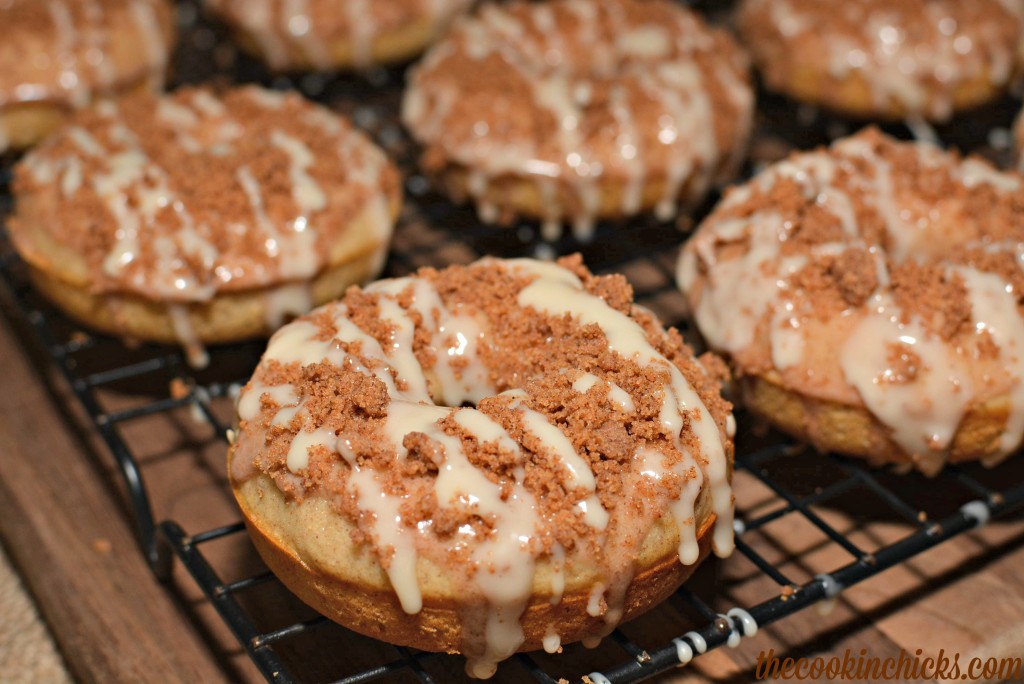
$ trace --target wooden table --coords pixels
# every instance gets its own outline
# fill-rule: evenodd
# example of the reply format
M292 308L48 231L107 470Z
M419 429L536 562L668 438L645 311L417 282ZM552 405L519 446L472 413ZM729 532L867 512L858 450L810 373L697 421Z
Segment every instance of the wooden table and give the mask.
M8 316L0 326L0 534L76 676L85 682L259 681L261 677L178 562L167 584L158 582L142 558L132 533L123 485L110 457L47 360L28 357ZM720 649L698 659L692 666L663 677L662 681L748 681L759 652L773 649L780 655L842 654L846 648L882 657L923 648L925 655L958 650L962 658L1024 656L1024 522L1018 517L963 536L843 593L829 610L810 609L765 628L734 650ZM140 456L158 517L175 519L192 532L237 520L222 474L223 446L184 409L123 426L128 439L145 446ZM805 579L849 561L798 518L789 516L745 539L795 577ZM746 559L736 556L703 567L695 582L721 588L721 606L748 605L778 592ZM865 524L839 509L826 515L852 538L869 547L906 534L906 527L894 521ZM360 638L346 648L311 647L310 662L373 659L375 646ZM752 511L774 499L764 487L747 476L736 484L745 510ZM235 544L211 553L243 570L256 561L247 543ZM443 659L437 664L439 680L460 679L457 659ZM565 662L601 661L601 653L574 648ZM666 627L663 623L628 628L639 641ZM133 400L114 391L103 399L113 406Z

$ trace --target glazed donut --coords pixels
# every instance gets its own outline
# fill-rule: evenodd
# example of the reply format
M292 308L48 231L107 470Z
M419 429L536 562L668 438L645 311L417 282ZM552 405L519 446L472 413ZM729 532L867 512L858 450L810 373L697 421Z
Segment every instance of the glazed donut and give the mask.
M887 0L743 0L738 12L738 26L767 87L800 100L850 116L891 120L913 118L942 122L950 119L954 112L979 105L1003 95L1017 72L1017 53L1022 34L1021 6L1014 0L903 0L894 3Z
M673 592L712 547L720 556L732 550L732 416L719 391L720 360L698 363L675 330L666 331L652 314L632 304L632 291L622 276L594 277L576 256L557 263L491 259L374 283L287 325L276 334L238 402L239 427L228 456L231 483L259 552L282 581L313 608L359 633L425 650L464 653L471 676L490 677L498 661L514 653L607 634L619 621L636 616Z
M745 56L725 32L707 27L697 15L667 0L557 0L541 3L514 2L504 5L484 5L476 15L462 18L412 71L402 107L403 122L423 148L422 165L459 202L472 198L484 222L508 222L518 214L541 219L546 238L556 238L566 220L582 240L591 236L595 219L630 216L653 209L662 221L673 217L680 202L697 202L715 182L731 175L741 161L751 129L753 99Z
M3 35L0 45L0 151L30 147L56 128L72 109L83 107L96 98L123 94L141 88L160 89L174 38L173 8L168 0L54 0L46 3L35 0L8 0L0 3L0 25Z
M947 461L981 460L988 465L997 463L1020 446L1024 425L1024 330L1019 299L1024 279L1019 263L1024 236L1024 189L1020 175L1000 172L978 158L962 158L925 143L902 143L869 129L818 151L800 153L772 166L745 185L731 189L683 249L677 278L689 301L699 329L711 347L728 355L737 373L744 403L755 413L823 450L835 450L936 474Z
M417 55L441 33L454 16L468 7L473 0L247 0L206 0L206 4L234 30L243 49L261 58L273 69L280 71L307 69L329 70L400 62Z
M286 315L299 314L342 293L348 285L373 278L381 268L400 201L399 175L380 150L342 118L295 95L244 86L218 96L205 89L185 89L163 98L145 92L77 112L62 129L30 153L16 167L13 188L16 207L8 228L15 247L28 264L35 285L70 315L99 330L128 338L182 343L195 363L203 365L203 343L233 341L274 331Z

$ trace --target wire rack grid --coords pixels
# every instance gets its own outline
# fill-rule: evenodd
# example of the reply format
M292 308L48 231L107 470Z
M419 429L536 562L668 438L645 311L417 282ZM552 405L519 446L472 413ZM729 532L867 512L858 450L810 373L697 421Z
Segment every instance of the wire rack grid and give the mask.
M747 424L738 441L736 475L766 493L754 506L738 501L736 554L763 580L759 597L740 606L723 607L713 574L706 586L687 584L665 603L631 625L614 630L601 653L568 646L568 665L547 654L518 654L498 672L504 680L636 682L664 672L721 645L735 646L764 626L808 608L956 536L1024 508L1024 485L1020 477L973 467L949 467L934 481L872 470L853 460L816 454ZM260 344L242 344L215 351L210 370L195 374L177 350L147 345L127 350L117 341L84 333L34 294L26 269L5 240L0 241L0 274L15 310L30 326L26 343L51 358L108 448L122 476L142 549L157 575L166 579L176 556L264 676L274 682L332 681L341 684L385 680L436 682L448 679L454 657L373 643L372 662L353 667L346 662L366 641L318 616L305 614L294 596L282 599L293 606L282 613L300 618L282 621L279 609L269 619L253 596L281 590L277 579L264 568L239 574L207 550L220 543L249 546L242 522L190 531L154 509L149 483L129 426L135 421L188 408L215 438L226 442L234 393L258 361ZM255 81L279 88L294 88L349 115L398 160L406 174L406 203L384 275L404 275L421 266L468 262L481 255L532 256L581 251L593 271L624 273L634 286L636 299L669 322L683 321L683 304L673 282L672 263L682 236L676 227L643 223L633 226L624 240L619 226L600 225L594 242L580 245L568 236L553 244L537 244L537 225L525 223L509 230L478 225L471 213L434 194L415 168L415 151L395 120L403 70L382 70L358 76L275 78L227 47L221 29L200 17L193 3L180 6L185 37L177 58L179 81ZM758 531L794 517L806 524L843 559L812 575L753 542ZM842 133L846 124L818 116L794 128L789 104L766 98L754 147L810 146ZM867 518L898 521L901 534L883 543L867 543L828 515L866 497L873 502ZM309 652L298 644L310 639L343 645L337 673L306 677L295 654ZM131 405L110 409L102 392L112 386L141 389ZM11 211L10 160L0 160L0 218ZM945 140L976 149L984 145L973 132L939 131ZM154 377L171 380L169 392L152 392ZM987 114L1004 121L1011 102Z

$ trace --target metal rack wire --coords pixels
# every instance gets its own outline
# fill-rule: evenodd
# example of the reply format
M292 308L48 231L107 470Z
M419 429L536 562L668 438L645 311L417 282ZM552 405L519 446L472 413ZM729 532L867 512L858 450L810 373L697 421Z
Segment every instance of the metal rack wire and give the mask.
M757 628L787 617L990 520L1024 509L1024 483L1004 488L995 483L1014 481L996 471L951 467L927 486L944 488L942 501L920 497L895 476L840 457L812 454L791 443L747 429L738 444L737 477L749 477L772 493L769 503L750 510L738 502L737 552L773 586L758 602L722 612L708 594L686 586L644 618L661 636L652 643L640 640L628 626L614 631L608 641L616 648L570 676L594 682L635 682L665 671L711 649L753 636ZM360 638L316 615L269 626L257 606L246 599L280 585L265 569L229 580L230 568L219 567L206 549L227 539L246 545L243 523L190 532L153 509L144 470L125 425L142 418L190 407L212 433L226 440L233 389L246 379L261 351L259 344L242 344L214 351L212 367L220 370L196 375L176 350L152 345L126 350L116 341L83 333L33 293L24 265L0 238L0 274L16 310L30 325L32 347L51 358L111 453L124 480L142 550L159 577L167 577L173 558L177 557L269 682L306 682L293 656L296 643L326 632L339 644ZM184 3L181 16L187 30L178 70L180 81L260 81L276 87L298 86L308 95L349 114L395 157L406 170L406 204L385 275L403 275L420 266L464 262L485 254L514 256L581 251L595 272L624 272L635 287L636 300L673 323L682 319L682 303L671 276L675 250L682 237L675 228L654 224L633 225L625 241L616 226L601 226L594 242L580 246L570 237L538 248L535 225L523 224L512 230L478 226L472 214L433 194L413 164L413 151L394 118L402 70L380 71L360 77L273 79L254 63L224 50L219 29L198 18L193 3ZM751 534L791 515L801 518L847 556L847 561L809 578L795 576L749 543ZM427 683L440 681L436 663L454 657L377 644L379 657L373 665L340 672L329 681L346 684L400 678ZM907 533L893 542L869 548L827 520L821 510L842 504L851 497L869 497L876 503L870 515L903 522ZM791 126L789 104L769 101L762 109L761 138L805 146L828 139L837 123L820 118L798 127ZM559 682L560 660L546 655L519 654L499 671L511 681ZM98 394L104 387L150 385L176 381L180 391L114 409L106 407ZM10 167L0 159L0 218L10 211ZM984 144L958 130L949 132L949 139L976 149ZM999 120L1006 113L997 108L990 115Z

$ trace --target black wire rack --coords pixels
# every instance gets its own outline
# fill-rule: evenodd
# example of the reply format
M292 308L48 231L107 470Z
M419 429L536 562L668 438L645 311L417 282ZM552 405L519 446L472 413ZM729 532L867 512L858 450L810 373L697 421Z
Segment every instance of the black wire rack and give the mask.
M762 582L758 600L724 606L715 561L658 608L612 633L600 651L569 645L565 655L519 654L498 670L502 681L590 681L594 684L636 682L664 672L710 650L755 637L756 629L806 609L952 538L1024 508L1024 478L1013 460L994 470L953 466L933 480L867 468L858 461L811 452L740 418L736 478L765 493L755 504L738 500L735 563L744 563ZM224 542L250 548L242 522L190 530L155 511L149 489L165 483L148 481L130 425L148 417L188 409L214 440L227 441L236 390L254 368L263 346L258 342L214 349L209 369L196 373L176 349L149 345L127 347L115 340L83 332L34 293L26 269L4 238L0 239L0 274L15 313L29 324L24 344L50 358L105 443L123 478L140 545L157 576L166 580L177 557L268 682L447 681L458 668L457 658L373 642L309 612L264 568L241 572L208 550ZM384 275L404 275L421 266L466 263L481 255L544 256L581 251L593 271L624 273L633 285L637 301L671 322L683 321L683 301L674 284L673 265L686 220L675 226L642 223L628 227L601 225L593 242L579 245L570 235L553 244L538 244L536 224L525 223L509 229L480 226L471 212L435 195L415 169L413 149L395 120L403 70L382 70L358 76L274 78L230 48L220 28L200 17L193 2L180 4L184 39L176 60L178 82L261 82L275 88L294 88L349 115L398 160L406 174L406 202ZM806 111L794 121L792 104L764 96L754 146L754 159L778 157L780 148L809 147L844 133L848 124ZM797 559L777 557L756 543L757 532L798 517L843 559L815 572ZM976 115L975 124L938 130L941 140L998 156L990 131L1010 121L1017 102L1007 101ZM882 519L901 525L899 537L880 542L857 536L858 525L838 524L831 513L838 510L862 526ZM304 675L311 654L323 652L303 643L332 644L334 672L318 665L314 679ZM0 218L11 211L11 159L0 159ZM132 402L112 408L102 394L110 386L128 390ZM268 592L282 596L279 601L260 601Z

